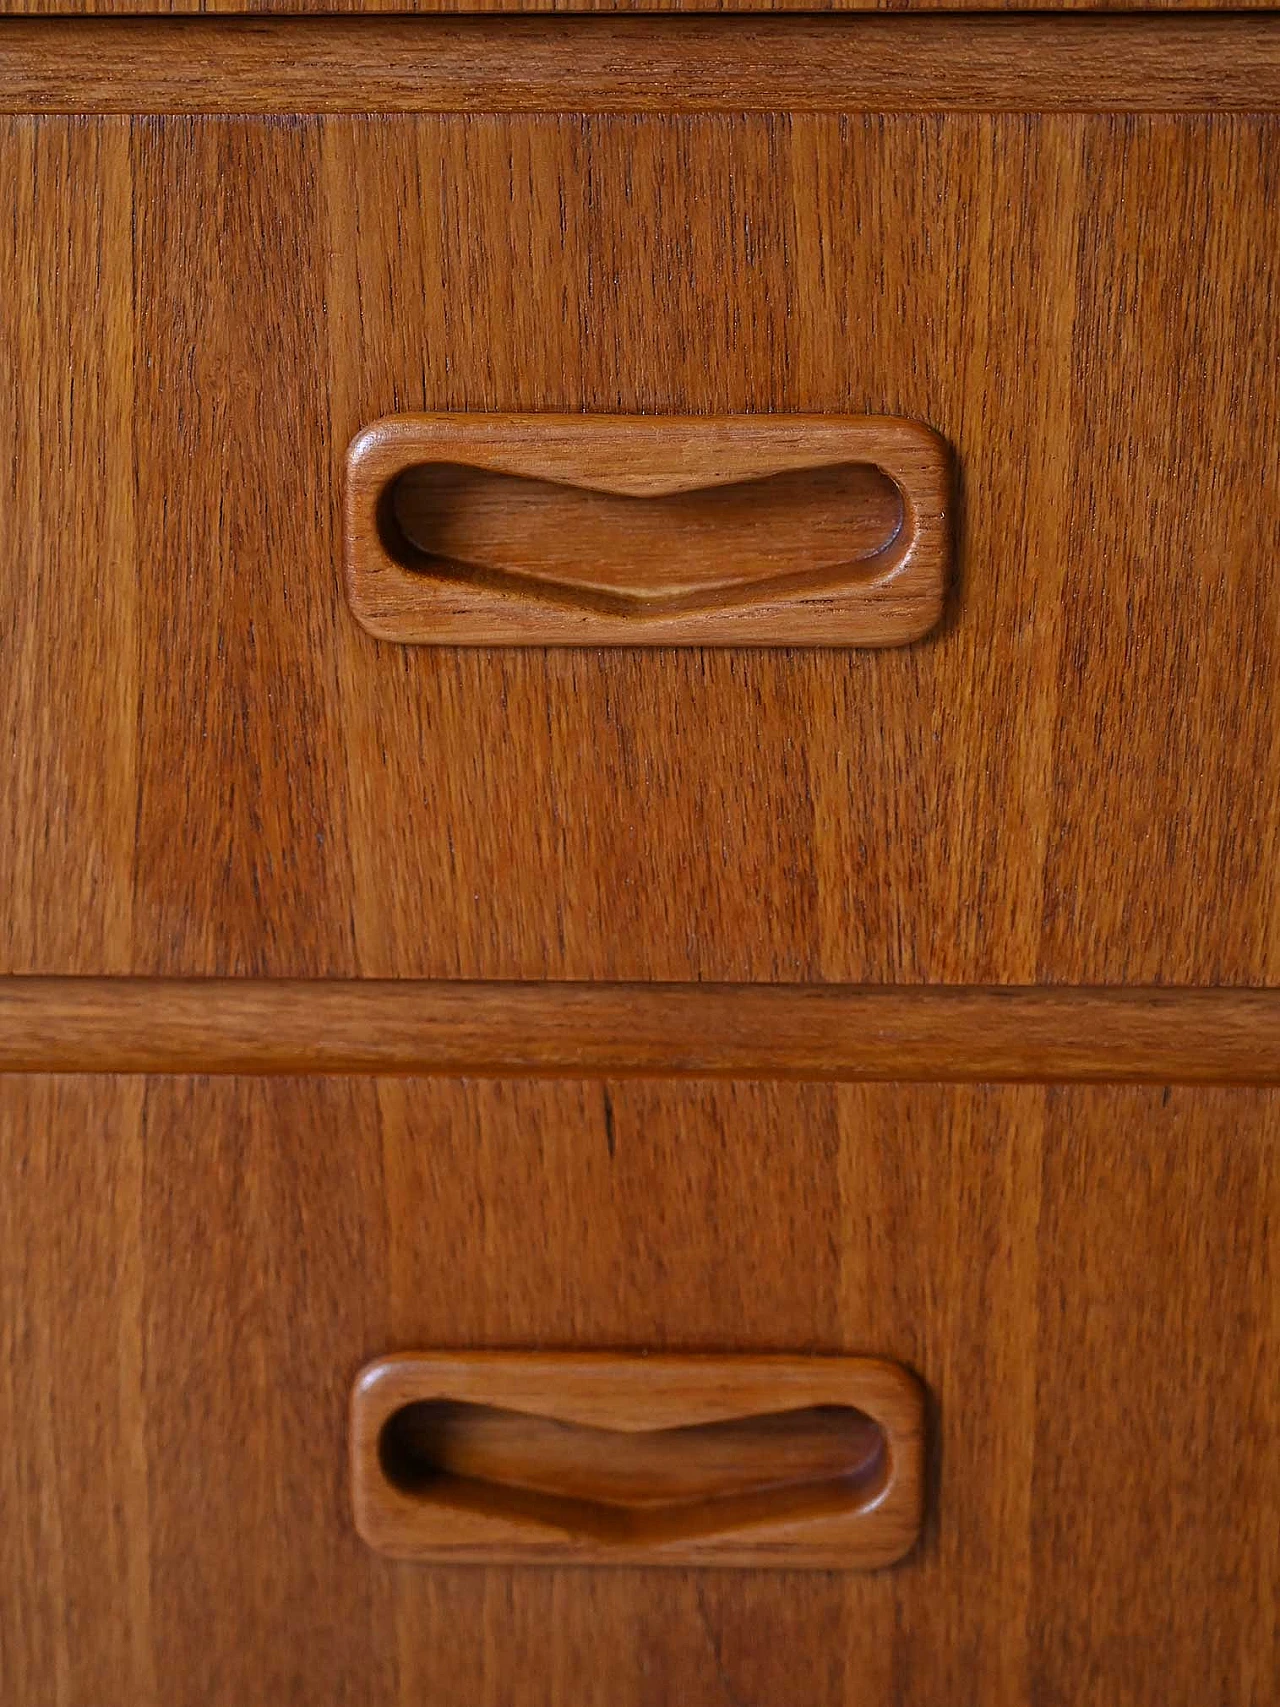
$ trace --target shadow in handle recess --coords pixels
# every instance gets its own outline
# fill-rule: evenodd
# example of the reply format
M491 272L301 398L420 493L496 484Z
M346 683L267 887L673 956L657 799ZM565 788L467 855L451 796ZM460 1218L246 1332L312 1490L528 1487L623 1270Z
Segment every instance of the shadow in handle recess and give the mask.
M434 1399L407 1403L387 1418L378 1441L381 1473L398 1492L435 1507L530 1522L599 1542L639 1545L715 1535L743 1526L855 1512L876 1501L890 1474L887 1442L881 1425L854 1407L831 1404L683 1427L634 1432L576 1424L483 1404Z
M780 472L769 476L650 496L627 495L445 462L409 466L396 478L383 499L381 530L384 549L405 567L621 615L670 614L855 582L878 571L905 524L903 498L896 484L876 467L852 463Z

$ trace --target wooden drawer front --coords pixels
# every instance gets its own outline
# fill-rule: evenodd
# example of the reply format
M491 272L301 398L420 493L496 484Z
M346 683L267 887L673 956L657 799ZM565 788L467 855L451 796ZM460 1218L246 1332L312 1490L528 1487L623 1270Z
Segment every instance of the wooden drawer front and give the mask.
M0 739L0 888L8 899L3 965L13 971L871 980L1277 982L1274 877L1280 858L1280 592L1274 447L1280 422L1280 222L1273 115L747 113L0 119L0 278L17 338L3 348L0 531ZM837 411L918 418L952 443L960 476L959 584L940 634L892 653L412 650L370 640L345 608L339 565L340 460L356 429L389 412L456 409L705 413Z
M112 1707L281 1700L651 1703L751 1700L929 1706L941 1701L1270 1702L1279 1688L1273 1577L1280 1438L1276 1428L1280 1098L1276 1092L626 1084L10 1078L0 1088L1 1367L0 1614L7 1698ZM347 1500L345 1406L354 1374L371 1355L420 1347L869 1353L907 1363L930 1387L933 1443L925 1537L902 1567L868 1575L395 1566L358 1541Z

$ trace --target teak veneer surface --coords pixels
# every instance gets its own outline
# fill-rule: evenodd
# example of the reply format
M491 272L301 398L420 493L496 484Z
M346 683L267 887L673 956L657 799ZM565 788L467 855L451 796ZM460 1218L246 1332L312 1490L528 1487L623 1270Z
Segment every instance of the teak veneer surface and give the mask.
M803 1702L808 1707L989 1707L1102 1698L1146 1707L1269 1707L1280 1692L1276 1513L1280 1492L1280 1098L1269 1091L610 1083L81 1079L68 1076L0 1084L0 1255L7 1297L0 1315L0 1632L8 1700L79 1707L238 1707L259 1699L404 1707L440 1700L484 1707L652 1707L652 1703ZM931 1389L931 1452L924 1538L900 1566L875 1574L418 1567L379 1560L357 1537L348 1506L346 1402L356 1373L373 1356L417 1348L871 1354L907 1364Z
M0 122L0 563L1 890L7 898L1 969L19 972L888 982L1280 984L1280 580L1272 572L1280 523L1273 457L1279 424L1280 183L1275 120L1262 116L661 116L10 118ZM346 609L340 566L341 457L358 428L388 413L443 409L650 412L866 411L927 421L953 446L959 477L958 585L940 631L892 653L420 650L372 641Z
M887 983L893 1002L929 983L1210 985L1187 1059L1236 1061L1232 1015L1267 1013L1280 979L1280 581L1273 572L1280 524L1280 169L1273 19L1092 19L796 20L719 21L596 21L370 20L362 64L339 20L0 24L0 970L14 973L460 980ZM819 1707L1105 1701L1140 1707L1270 1707L1280 1692L1278 1106L1267 1088L234 1077L81 1077L63 1072L0 1080L0 1694L63 1707L238 1707L255 1700L535 1707L798 1700ZM423 650L373 641L347 610L340 575L342 454L356 432L386 414L458 411L638 414L858 413L924 420L951 444L959 474L958 586L939 631L893 653ZM908 1564L876 1575L417 1568L376 1559L357 1539L347 1505L345 1401L367 1359L411 1347L876 1355L915 1370L932 1398L926 1532ZM1150 1014L1120 1037L1176 1078L1177 1028L1152 1039Z
M1157 16L1163 13L1272 10L1276 0L304 0L212 0L0 0L0 18L29 16L110 17L210 14L261 16L288 15L502 13L620 14L629 13L796 13L936 12L969 13L998 12L1145 13Z

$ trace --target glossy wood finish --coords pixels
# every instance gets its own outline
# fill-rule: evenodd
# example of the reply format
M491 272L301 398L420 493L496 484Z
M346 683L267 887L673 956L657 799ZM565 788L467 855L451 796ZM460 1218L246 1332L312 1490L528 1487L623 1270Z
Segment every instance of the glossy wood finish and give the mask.
M1265 1085L1280 1083L1280 992L1230 990L874 988L829 986L467 983L463 982L78 979L0 978L0 1072L375 1073L379 1074L931 1081L1131 1082Z
M1280 429L1274 20L1036 21L887 20L861 35L693 20L682 34L516 30L362 26L359 41L293 24L213 26L1 31L0 212L0 867L6 972L456 980L888 983L910 1001L927 985L1198 984L1205 1031L1160 1033L1162 996L1117 1044L1233 1059L1237 1016L1280 984L1277 503L1267 455ZM1271 1705L1277 1695L1277 1092L1249 1089L313 1078L79 1078L64 1072L0 1082L0 1637L5 1695L67 1707L331 1700L369 1707L804 1700L819 1707L1027 1701ZM349 616L340 575L342 452L359 427L390 413L536 411L638 414L881 414L931 421L959 457L960 584L946 624L918 647L862 653L412 651L371 640ZM420 1568L371 1556L347 1515L345 1401L369 1357L416 1347L876 1355L919 1371L931 1393L930 1517L911 1562L880 1574ZM271 1052L234 990L219 1047ZM120 1046L100 1016L117 987L89 989L79 1047ZM186 994L168 989L171 1051L199 1047Z
M1160 18L925 18L732 19L528 19L63 20L54 25L0 20L0 112L82 113L440 113L939 112L1260 112L1280 109L1280 19L1257 16Z
M1280 522L1264 451L1280 434L1280 321L1249 306L1280 299L1275 123L1264 117L760 117L8 120L0 128L0 284L16 336L0 340L0 533L0 625L10 666L0 673L0 886L8 901L2 967L19 972L842 982L1280 984L1274 872L1280 867L1280 581L1270 573ZM339 566L341 457L358 427L391 411L882 412L931 421L955 447L961 475L959 583L949 624L919 647L855 655L402 651L364 636L347 610Z
M0 1581L6 1688L16 1699L101 1707L242 1707L246 1699L348 1701L371 1707L438 1699L496 1707L800 1700L819 1707L935 1707L939 1701L1073 1701L1097 1692L1145 1707L1266 1706L1280 1691L1275 1514L1280 1493L1280 1101L1267 1091L1041 1088L76 1079L7 1080L0 1088L0 1253L6 1297L0 1317ZM423 1347L880 1355L928 1377L934 1438L925 1535L904 1565L875 1575L399 1566L375 1557L356 1536L347 1501L346 1406L357 1370L389 1348Z
M350 1461L355 1525L369 1546L394 1556L441 1561L872 1569L900 1560L919 1537L923 1493L923 1388L906 1370L879 1360L838 1358L419 1353L379 1359L360 1372L352 1391Z
M1273 0L995 0L824 0L311 0L305 9L308 15L403 13L635 13L652 14L689 12L778 13L950 12L1038 12L1110 13L1263 12L1274 9ZM124 17L142 15L245 14L245 0L0 0L0 16ZM260 18L298 12L298 0L254 0L250 13Z
M895 645L922 638L940 619L951 563L952 471L946 445L924 425L888 419L790 416L709 418L460 414L394 417L369 426L352 442L346 462L344 555L351 608L364 627L379 639L457 645Z

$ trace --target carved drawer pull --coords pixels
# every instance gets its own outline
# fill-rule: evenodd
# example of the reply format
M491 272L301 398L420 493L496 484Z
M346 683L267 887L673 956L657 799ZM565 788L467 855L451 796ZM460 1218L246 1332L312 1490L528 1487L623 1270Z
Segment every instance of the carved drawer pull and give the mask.
M922 1397L918 1383L901 1367L871 1359L580 1355L421 1354L383 1358L360 1374L352 1398L351 1463L356 1526L369 1545L393 1555L426 1559L555 1560L868 1568L900 1558L918 1534L921 1507Z
M427 415L389 418L362 432L347 454L346 562L350 603L363 626L382 639L457 644L752 644L890 645L916 639L935 624L943 607L950 555L949 459L945 444L926 426L897 419L840 416L699 418Z

